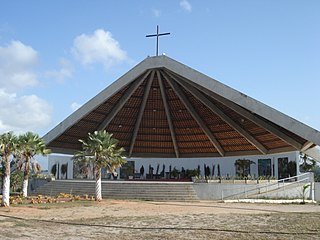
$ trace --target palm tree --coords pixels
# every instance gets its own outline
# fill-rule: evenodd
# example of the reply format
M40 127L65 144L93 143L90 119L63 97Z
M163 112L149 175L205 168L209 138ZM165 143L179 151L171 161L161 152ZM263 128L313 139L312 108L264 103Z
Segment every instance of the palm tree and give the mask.
M28 183L29 175L31 170L32 171L36 172L40 171L40 166L36 161L34 157L37 155L40 155L45 156L50 153L50 150L46 148L46 147L45 143L43 139L39 137L39 135L31 132L27 132L27 133L20 135L18 139L18 169L24 172L24 177L22 190L23 194L23 197L27 197Z
M2 198L2 202L1 205L7 207L10 205L9 199L10 197L10 160L11 162L10 157L15 154L16 150L17 142L17 138L12 132L8 132L0 135L0 152L3 174Z
M114 135L109 133L104 130L100 131L96 131L92 134L93 133L88 133L88 137L87 141L83 140L79 140L82 144L82 151L77 152L74 156L76 161L85 161L89 163L93 164L95 173L95 197L96 201L102 201L101 186L101 168L103 167L110 171L110 172L114 172L117 167L119 167L127 161L123 158L124 148L118 148L117 145L119 141L111 136Z

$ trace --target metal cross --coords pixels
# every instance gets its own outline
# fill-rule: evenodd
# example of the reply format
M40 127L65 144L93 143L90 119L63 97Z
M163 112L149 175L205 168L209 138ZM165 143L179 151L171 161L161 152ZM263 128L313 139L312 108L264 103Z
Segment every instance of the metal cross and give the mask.
M156 34L146 35L146 37L156 37L156 56L158 56L159 48L159 36L169 35L171 33L160 33L159 35L159 27L157 24L157 32Z

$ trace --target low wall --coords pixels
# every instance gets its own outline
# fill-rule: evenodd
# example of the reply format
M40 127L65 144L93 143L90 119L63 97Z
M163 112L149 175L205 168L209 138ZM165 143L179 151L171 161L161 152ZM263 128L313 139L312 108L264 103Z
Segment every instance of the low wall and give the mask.
M302 192L303 186L307 183L298 183L290 184L292 183L269 184L244 184L210 183L194 183L193 186L195 191L197 195L200 200L220 200L227 199L254 198L271 198L280 199L284 198L291 199L297 198L302 199ZM306 190L305 197L307 198L311 198L311 193L310 188ZM320 185L318 185L319 190L318 191L320 201Z
M48 179L41 179L35 178L31 178L30 180L29 178L28 191L29 192L33 192L38 188L41 186L42 186L48 182L48 181L52 181Z
M315 201L320 202L320 182L315 182L314 185L314 193Z

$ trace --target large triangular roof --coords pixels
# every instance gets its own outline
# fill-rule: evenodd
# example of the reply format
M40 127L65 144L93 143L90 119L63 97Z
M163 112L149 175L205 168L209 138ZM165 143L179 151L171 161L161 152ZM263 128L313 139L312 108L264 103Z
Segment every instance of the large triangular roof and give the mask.
M81 107L44 136L47 146L57 153L72 153L82 147L78 139L86 139L88 132L104 129L114 134L114 137L120 140L119 144L125 148L129 157L181 157L224 156L278 153L296 150L303 151L320 144L320 132L268 106L166 56L147 57L141 62Z

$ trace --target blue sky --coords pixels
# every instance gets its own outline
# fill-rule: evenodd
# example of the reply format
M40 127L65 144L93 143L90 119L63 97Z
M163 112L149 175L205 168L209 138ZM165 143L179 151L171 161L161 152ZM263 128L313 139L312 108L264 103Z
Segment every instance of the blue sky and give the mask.
M149 55L155 55L155 39L144 38L146 34L153 34L156 30L156 25L160 25L160 31L172 33L160 39L160 52L193 68L282 112L319 130L320 126L319 96L320 84L320 1L316 0L241 0L207 0L115 1L83 0L73 1L51 0L7 1L1 0L0 29L0 132L11 130L22 132L31 130L43 135L64 119L76 109Z

